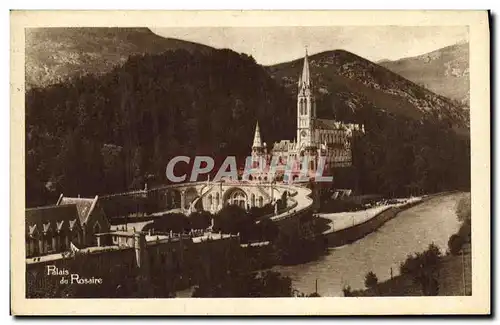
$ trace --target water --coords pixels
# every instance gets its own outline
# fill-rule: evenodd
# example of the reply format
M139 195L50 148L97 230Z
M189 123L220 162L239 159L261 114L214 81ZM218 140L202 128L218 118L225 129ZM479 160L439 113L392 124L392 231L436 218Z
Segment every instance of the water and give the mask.
M466 195L464 192L434 198L402 212L395 218L384 224L381 228L352 244L329 250L327 255L316 261L294 266L277 266L272 269L278 271L283 275L291 278L295 289L307 294L315 292L315 280L318 279L318 293L322 296L342 296L342 288L346 285L350 285L352 289L364 289L364 275L370 271L374 271L380 282L390 278L390 268L392 267L394 276L399 274L399 263L405 261L407 254L424 251L433 241L445 254L449 237L458 230L459 224L455 212L455 208L458 200Z

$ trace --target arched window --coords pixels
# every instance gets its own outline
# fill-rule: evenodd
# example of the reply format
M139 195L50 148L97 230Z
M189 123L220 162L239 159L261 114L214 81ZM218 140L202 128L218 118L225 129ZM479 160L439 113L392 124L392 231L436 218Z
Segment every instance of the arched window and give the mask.
M239 206L243 208L245 208L246 200L245 194L241 191L235 191L232 195L230 200L230 204Z
M262 207L263 205L263 197L261 196L259 196L259 207Z
M212 194L209 194L208 197L208 203L210 210L212 207L213 203L213 199Z
M308 113L308 109L306 99L304 99L304 115L307 115Z
M215 203L217 209L218 205L219 207L220 201L219 193L217 191L215 198Z
M255 194L252 193L251 196L251 207L254 207L255 205Z

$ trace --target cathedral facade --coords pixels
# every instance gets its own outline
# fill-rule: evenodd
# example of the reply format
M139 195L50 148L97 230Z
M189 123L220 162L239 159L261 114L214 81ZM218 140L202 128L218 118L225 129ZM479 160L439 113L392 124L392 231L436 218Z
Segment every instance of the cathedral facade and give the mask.
M252 157L257 160L263 157L269 161L271 157L279 157L279 164L284 165L290 159L298 161L307 161L307 170L313 173L317 170L320 156L324 158L325 164L323 172L330 174L335 168L352 166L352 155L351 144L355 137L364 133L364 125L345 123L334 120L316 118L316 101L314 87L311 78L308 56L306 51L303 68L298 83L297 108L297 131L295 140L282 140L275 143L269 148L262 141L258 121L256 126L252 148ZM302 164L299 168L303 169Z

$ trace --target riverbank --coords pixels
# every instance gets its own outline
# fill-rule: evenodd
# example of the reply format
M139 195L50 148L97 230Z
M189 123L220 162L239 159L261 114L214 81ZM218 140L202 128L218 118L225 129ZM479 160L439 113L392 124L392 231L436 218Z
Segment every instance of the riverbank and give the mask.
M456 296L471 295L472 291L472 269L471 246L468 244L463 247L464 255L444 255L440 260L438 270L439 296ZM421 285L414 282L411 275L398 275L391 279L379 283L372 288L363 290L355 290L351 292L352 296L360 297L377 296L423 296Z
M415 198L409 198L406 202L380 206L361 211L326 214L319 217L327 228L322 234L329 247L339 247L353 242L362 238L375 231L388 221L393 219L401 212L434 198L445 195L451 194L453 192L444 192Z
M428 196L421 202L399 212L396 217L384 223L374 231L351 243L338 247L329 247L327 254L314 261L292 266L278 265L271 269L291 278L294 287L301 292L314 292L317 282L319 294L324 297L343 296L342 288L349 286L354 290L361 290L365 289L364 280L365 274L372 270L377 276L380 283L391 278L391 268L394 276L399 274L399 265L406 260L408 254L414 252L423 252L430 243L435 243L442 252L446 251L449 237L457 232L460 226L455 210L458 202L467 193L457 192Z

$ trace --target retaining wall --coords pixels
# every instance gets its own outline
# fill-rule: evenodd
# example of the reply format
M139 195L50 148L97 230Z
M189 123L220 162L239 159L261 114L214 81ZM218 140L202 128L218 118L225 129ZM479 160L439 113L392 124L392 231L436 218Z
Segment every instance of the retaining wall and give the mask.
M328 233L322 235L327 243L329 247L337 247L352 243L375 231L388 221L396 217L399 212L410 208L436 197L450 194L457 191L446 192L430 195L425 197L420 201L409 203L405 205L397 207L390 207L376 215L372 218L362 223L351 227Z

